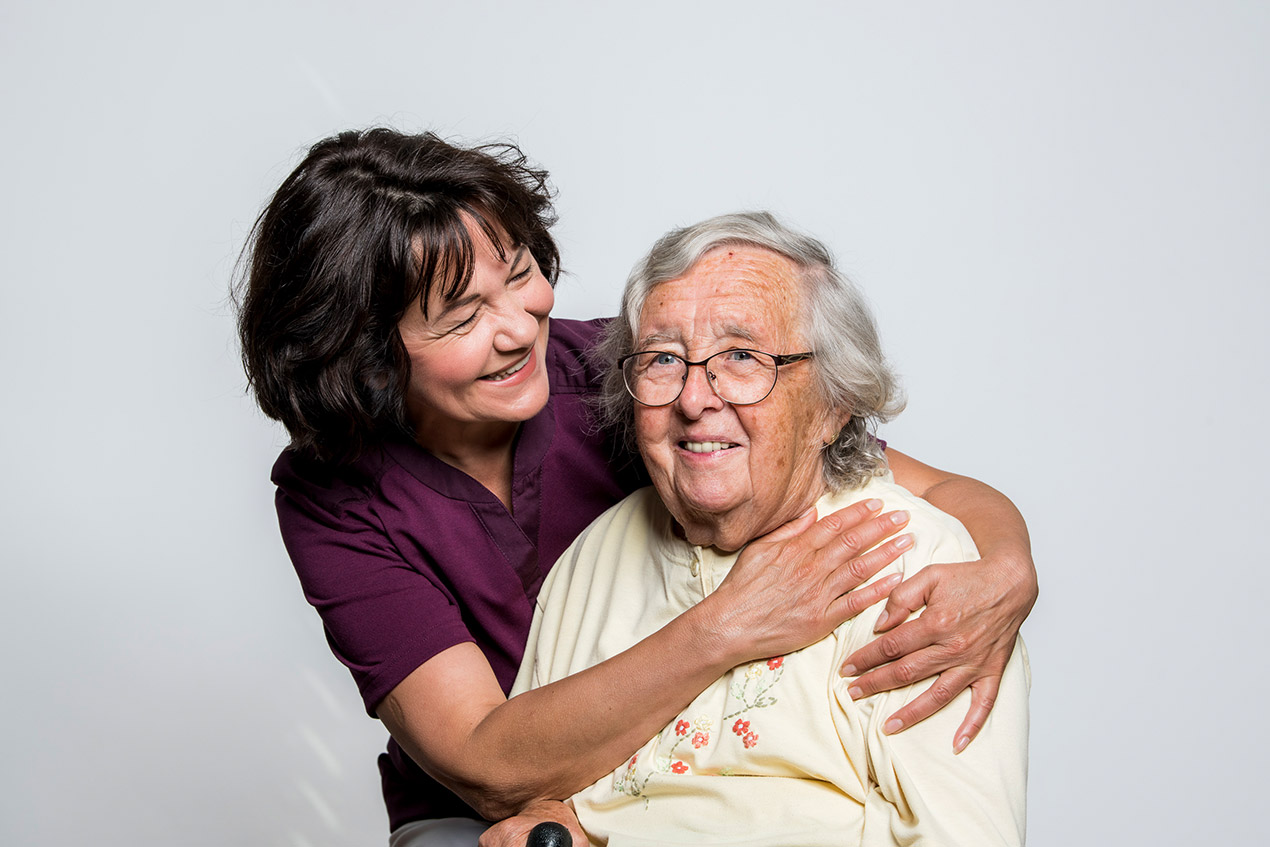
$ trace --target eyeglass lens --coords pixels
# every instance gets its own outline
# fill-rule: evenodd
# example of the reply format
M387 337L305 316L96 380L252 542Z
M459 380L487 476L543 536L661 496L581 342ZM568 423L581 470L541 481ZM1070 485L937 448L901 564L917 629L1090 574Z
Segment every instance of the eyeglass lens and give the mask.
M766 397L774 387L777 376L777 365L770 355L758 351L734 349L713 354L702 363L715 393L726 402L741 405L757 403ZM632 395L641 403L652 406L668 405L677 399L686 382L688 363L680 356L665 352L647 352L638 354L626 360L623 365L625 382Z

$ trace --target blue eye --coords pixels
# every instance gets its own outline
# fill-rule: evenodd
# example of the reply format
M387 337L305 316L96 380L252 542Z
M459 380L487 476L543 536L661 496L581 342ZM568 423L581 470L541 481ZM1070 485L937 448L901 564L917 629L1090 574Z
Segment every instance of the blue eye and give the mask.
M679 359L675 355L667 353L656 353L653 358L653 364L661 366L674 366Z
M753 356L750 351L742 349L728 350L725 355L728 360L734 362L746 362L752 360Z

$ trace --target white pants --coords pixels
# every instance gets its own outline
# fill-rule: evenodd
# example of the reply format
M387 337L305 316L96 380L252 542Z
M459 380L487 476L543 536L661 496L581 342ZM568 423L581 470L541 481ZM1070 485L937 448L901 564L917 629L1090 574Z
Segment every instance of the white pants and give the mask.
M479 837L487 828L489 824L467 818L454 817L410 822L402 825L392 832L388 843L389 847L477 847Z

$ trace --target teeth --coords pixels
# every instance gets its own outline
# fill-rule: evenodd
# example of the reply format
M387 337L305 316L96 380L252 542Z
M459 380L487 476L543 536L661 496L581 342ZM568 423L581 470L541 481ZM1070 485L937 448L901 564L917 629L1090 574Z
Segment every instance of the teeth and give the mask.
M493 374L481 378L490 381L501 381L513 375L528 364L532 355L532 352L523 360L509 369Z
M713 452L731 448L735 446L732 442L707 441L703 442L691 441L680 442L685 450L695 453L702 453Z

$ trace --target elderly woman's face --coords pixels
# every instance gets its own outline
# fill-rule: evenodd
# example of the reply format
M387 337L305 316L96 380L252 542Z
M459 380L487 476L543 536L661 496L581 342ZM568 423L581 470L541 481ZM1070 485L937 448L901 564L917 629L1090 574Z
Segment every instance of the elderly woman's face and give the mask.
M756 405L732 406L713 392L702 367L691 367L683 391L673 404L656 408L634 404L637 441L658 492L693 543L733 550L804 511L823 491L820 452L823 444L835 436L846 419L825 409L814 386L811 360L781 366L775 389ZM779 254L751 246L723 246L709 252L683 277L654 287L640 314L635 350L665 350L695 362L729 348L749 348L775 354L801 353L809 350L798 320L803 308L794 265Z

